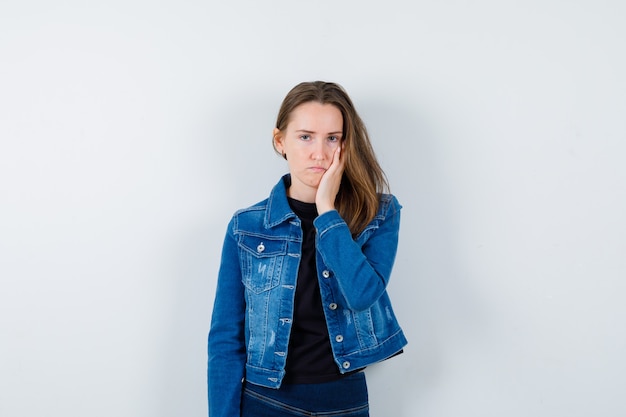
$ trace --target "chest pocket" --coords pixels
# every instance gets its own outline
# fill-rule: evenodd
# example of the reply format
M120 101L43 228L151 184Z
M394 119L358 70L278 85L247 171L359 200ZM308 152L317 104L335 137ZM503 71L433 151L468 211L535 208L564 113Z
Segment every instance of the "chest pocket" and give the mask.
M281 271L287 249L287 241L283 240L268 239L256 236L241 235L239 240L240 256L243 283L248 289L257 294L271 289L275 287L279 284L280 280Z

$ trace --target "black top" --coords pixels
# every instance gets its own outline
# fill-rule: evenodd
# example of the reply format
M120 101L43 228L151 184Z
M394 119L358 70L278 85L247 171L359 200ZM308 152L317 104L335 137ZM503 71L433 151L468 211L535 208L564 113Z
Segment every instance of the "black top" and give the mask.
M322 304L316 265L316 250L315 246L316 232L312 221L318 216L315 203L306 203L288 198L289 205L300 219L303 233L303 238L300 262L295 293L294 313L286 363L284 383L317 383L335 380L342 377L333 357L329 336Z

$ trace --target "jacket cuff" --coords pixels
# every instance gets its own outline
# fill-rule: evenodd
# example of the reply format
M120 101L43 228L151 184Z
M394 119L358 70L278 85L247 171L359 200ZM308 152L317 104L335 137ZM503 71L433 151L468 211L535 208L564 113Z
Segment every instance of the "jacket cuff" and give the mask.
M347 228L347 224L345 221L340 215L337 210L331 210L320 215L314 219L314 225L320 237L324 235L327 231L335 227L339 226L343 226Z

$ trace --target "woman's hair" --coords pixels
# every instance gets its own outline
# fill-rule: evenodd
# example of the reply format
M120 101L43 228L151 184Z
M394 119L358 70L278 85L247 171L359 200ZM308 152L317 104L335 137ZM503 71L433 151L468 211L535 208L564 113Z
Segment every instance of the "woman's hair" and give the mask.
M377 160L365 126L347 93L341 86L335 83L319 81L299 83L287 95L283 101L277 117L276 128L281 131L285 131L290 120L290 116L296 107L307 102L317 102L321 104L330 104L336 107L341 111L343 118L343 130L341 158L345 160L345 165L340 188L335 201L335 206L354 236L361 232L375 216L378 210L379 200L379 194L388 190L389 186L385 175Z

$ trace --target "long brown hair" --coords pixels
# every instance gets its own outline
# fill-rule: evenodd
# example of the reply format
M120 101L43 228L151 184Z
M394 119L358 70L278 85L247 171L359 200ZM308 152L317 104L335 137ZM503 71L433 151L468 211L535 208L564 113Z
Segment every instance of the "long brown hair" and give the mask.
M342 158L345 158L345 166L339 191L335 201L335 205L339 213L346 222L354 237L361 232L377 213L380 193L388 191L389 187L387 179L377 160L365 126L346 91L339 85L335 83L319 81L312 82L302 82L289 91L282 103L277 117L276 128L282 131L286 130L292 111L300 105L311 101L333 105L341 111L343 118Z

